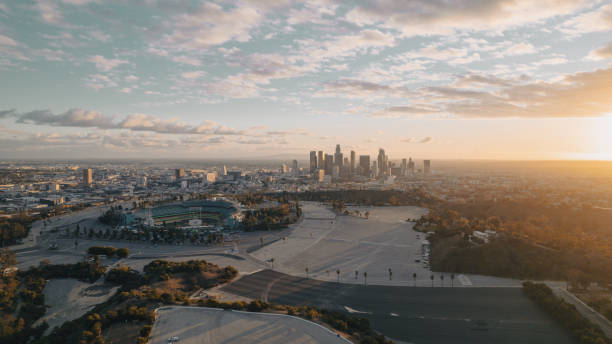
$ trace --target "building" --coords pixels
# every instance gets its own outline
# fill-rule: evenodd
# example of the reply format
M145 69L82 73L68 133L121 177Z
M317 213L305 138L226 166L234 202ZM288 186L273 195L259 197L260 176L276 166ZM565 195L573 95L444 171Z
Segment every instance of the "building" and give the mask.
M334 165L332 169L332 176L334 179L339 178L340 174L340 166L338 165Z
M298 175L299 171L298 162L297 160L293 160L292 163L292 172L294 175Z
M359 164L360 174L366 177L370 177L370 156L368 155L360 155L359 160Z
M233 170L235 171L228 171L227 174L232 180L237 181L241 179L242 177L242 171L238 170Z
M310 158L309 171L312 173L316 171L318 167L317 160L317 155L316 151L311 151L310 154Z
M351 150L350 153L350 172L351 174L355 174L356 170L356 165L355 167L356 161L356 155L355 151Z
M377 161L377 165L378 169L377 176L379 178L383 178L387 176L387 165L388 167L387 161L387 157L385 153L384 149L380 148Z
M189 223L189 220L198 219L204 223L216 225L232 225L234 221L230 220L238 215L239 211L232 203L222 200L196 200L155 207L151 209L151 222L155 225L162 225L174 223L185 225Z
M288 170L287 166L285 165L287 164L282 164L280 168L280 173L283 174L287 174Z
M415 166L415 165L414 161L410 158L409 157L408 166L408 171L410 174L414 174Z
M402 175L402 168L400 167L392 167L391 170L391 175L397 177Z
M403 158L405 159L402 159L401 166L400 165L401 171L401 176L405 176L407 173L407 159Z
M88 168L83 170L83 185L88 186L90 186L93 182L93 170L90 168Z
M47 186L47 191L53 192L60 191L60 185L58 184L53 183L48 185Z
M185 172L183 168L180 168L175 170L175 176L176 180L178 180L185 177Z
M324 163L325 169L324 167L325 173L326 175L330 175L332 174L333 160L333 155L329 154L325 154Z
M210 173L206 173L204 177L204 183L215 183L217 176L217 172L208 172Z
M426 173L430 173L431 171L431 161L429 160L425 160L423 161L424 165L423 172Z
M320 183L324 181L325 173L326 172L322 169L317 169L319 170L314 171L314 177L315 181L319 182Z
M318 151L317 155L317 168L319 169L323 169L325 168L324 159L325 158L324 155L323 151Z
M340 146L341 145L337 144L334 156L334 163L341 168L343 165L343 155L341 152Z
M147 186L147 176L141 176L139 179L139 183L138 183L141 188L146 188Z
M222 171L222 176L227 176L227 169L226 165L224 165Z

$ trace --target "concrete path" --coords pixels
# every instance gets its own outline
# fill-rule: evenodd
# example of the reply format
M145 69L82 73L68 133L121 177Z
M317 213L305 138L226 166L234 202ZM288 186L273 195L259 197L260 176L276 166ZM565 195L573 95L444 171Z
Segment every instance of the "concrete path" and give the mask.
M569 303L575 306L580 313L588 319L599 326L608 338L612 338L612 322L611 322L598 312L593 309L582 301L577 297L570 292L563 288L554 288L553 290L556 295L564 300Z

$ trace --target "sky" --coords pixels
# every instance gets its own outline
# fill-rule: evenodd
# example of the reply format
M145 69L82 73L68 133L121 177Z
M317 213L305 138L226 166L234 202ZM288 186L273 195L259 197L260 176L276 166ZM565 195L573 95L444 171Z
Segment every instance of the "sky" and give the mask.
M391 158L544 160L551 159L612 159L612 1L566 0L411 0L330 1L252 0L236 1L118 0L0 0L0 159L167 158L216 159L307 159L310 150L333 151L337 143L346 151L374 155L383 147Z

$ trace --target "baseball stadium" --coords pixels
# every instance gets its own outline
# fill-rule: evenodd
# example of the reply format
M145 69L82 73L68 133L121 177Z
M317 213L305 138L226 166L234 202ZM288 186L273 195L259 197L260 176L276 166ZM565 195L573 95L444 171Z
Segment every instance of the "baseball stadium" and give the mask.
M186 225L192 220L201 220L203 224L219 226L232 226L237 223L239 219L240 211L230 202L223 200L193 200L184 202L159 206L155 207L151 209L151 221L153 225L162 225L169 224Z

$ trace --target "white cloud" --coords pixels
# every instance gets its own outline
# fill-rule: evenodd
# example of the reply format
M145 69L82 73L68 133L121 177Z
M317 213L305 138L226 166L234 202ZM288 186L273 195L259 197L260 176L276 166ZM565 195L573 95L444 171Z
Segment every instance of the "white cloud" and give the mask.
M9 37L0 34L0 46L10 46L14 47L18 45L16 41L15 41Z
M201 77L205 75L206 73L202 71L193 71L189 72L185 72L181 74L182 77L186 79L196 79Z
M201 61L199 59L182 55L183 56L176 56L172 58L172 60L179 63L186 64L194 66L199 66L201 65Z
M480 30L497 31L540 21L557 16L570 14L593 2L592 0L541 0L537 1L521 0L453 1L431 0L398 1L393 0L372 0L349 11L346 16L347 20L361 26L378 24L398 30L407 36L424 36L441 34L445 35L454 33L458 30L471 31Z
M593 50L589 53L588 58L593 60L610 59L612 58L612 42L605 45L603 46Z
M122 64L124 64L128 62L126 60L116 59L108 59L100 55L94 55L96 56L92 56L87 60L95 64L97 69L104 71L109 71Z
M566 21L557 28L562 32L572 35L578 35L592 32L612 30L612 5L604 5L597 9L581 14Z

